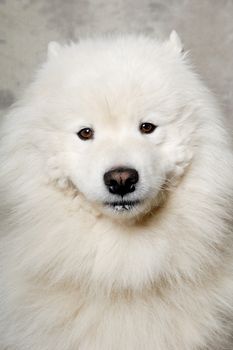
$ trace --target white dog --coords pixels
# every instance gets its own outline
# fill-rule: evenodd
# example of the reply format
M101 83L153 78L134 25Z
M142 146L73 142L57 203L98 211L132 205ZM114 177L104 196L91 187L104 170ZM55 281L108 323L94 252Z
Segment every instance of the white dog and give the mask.
M233 187L233 159L229 140L221 113L210 93L190 67L177 34L173 32L166 43L134 36L89 40L63 47L55 43L49 45L48 60L23 98L2 122L0 159L1 223L0 350L232 350L233 310L233 235L232 231Z

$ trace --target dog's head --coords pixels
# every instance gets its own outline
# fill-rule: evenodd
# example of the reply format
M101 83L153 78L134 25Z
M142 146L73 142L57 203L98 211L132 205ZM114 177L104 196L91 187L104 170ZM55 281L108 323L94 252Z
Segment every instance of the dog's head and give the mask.
M93 281L108 290L120 288L138 290L159 281L168 281L199 278L202 270L204 282L210 270L214 273L221 263L221 257L227 242L225 237L230 237L228 226L232 216L232 157L220 114L212 97L189 66L178 37L173 33L168 41L162 43L142 37L126 37L83 41L76 45L61 47L56 44L49 45L49 58L24 97L4 120L1 135L0 159L1 163L2 232L9 232L12 228L15 250L13 264L32 268L34 276L38 274L50 276L53 284L55 279L88 283ZM97 210L98 220L91 209Z
M193 117L194 109L192 102L196 87L195 79L186 66L182 47L176 34L172 33L169 41L161 43L141 37L137 38L131 37L82 42L77 45L61 47L53 43L49 45L49 59L39 76L32 93L34 102L38 107L39 118L32 120L41 131L39 148L44 150L45 166L51 180L61 187L71 186L77 193L81 193L85 198L102 212L115 217L127 218L146 213L152 208L160 205L165 198L165 194L183 174L192 157L193 149L193 138L197 122ZM33 142L37 142L36 135Z

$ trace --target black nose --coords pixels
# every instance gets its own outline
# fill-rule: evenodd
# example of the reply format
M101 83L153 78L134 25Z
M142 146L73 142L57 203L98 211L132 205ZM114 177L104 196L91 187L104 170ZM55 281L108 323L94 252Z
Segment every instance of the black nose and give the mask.
M118 167L120 168L116 168L109 171L104 174L104 182L108 189L110 193L122 196L122 197L126 194L135 191L135 185L138 181L139 177L138 172L134 169L126 168L122 168Z

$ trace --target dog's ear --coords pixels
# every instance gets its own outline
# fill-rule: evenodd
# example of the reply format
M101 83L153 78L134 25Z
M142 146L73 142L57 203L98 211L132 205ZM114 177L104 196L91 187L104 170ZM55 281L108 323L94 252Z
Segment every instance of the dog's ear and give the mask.
M54 41L51 41L50 43L49 41L47 53L48 57L48 59L55 57L57 57L60 51L61 47L62 46L58 43Z
M183 54L184 52L184 48L180 38L175 30L173 30L170 35L169 37L169 41L172 46L179 54Z

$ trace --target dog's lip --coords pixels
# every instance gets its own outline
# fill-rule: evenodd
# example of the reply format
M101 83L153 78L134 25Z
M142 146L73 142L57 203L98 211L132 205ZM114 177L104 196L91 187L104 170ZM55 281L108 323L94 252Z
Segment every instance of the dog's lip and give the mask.
M124 209L125 209L129 210L127 209L134 207L136 205L140 204L141 201L139 200L120 200L116 201L108 201L104 202L104 205L107 206L114 208L121 207Z

